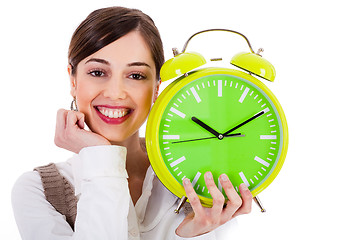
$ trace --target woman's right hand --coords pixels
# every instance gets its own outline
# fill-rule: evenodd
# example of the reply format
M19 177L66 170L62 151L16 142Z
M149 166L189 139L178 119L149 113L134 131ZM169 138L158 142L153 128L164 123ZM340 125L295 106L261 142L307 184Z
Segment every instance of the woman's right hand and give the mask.
M85 125L85 116L83 113L64 109L59 109L57 113L56 129L54 143L59 147L66 149L75 153L79 153L82 148L91 146L104 145L111 145L107 139L100 135L84 129Z

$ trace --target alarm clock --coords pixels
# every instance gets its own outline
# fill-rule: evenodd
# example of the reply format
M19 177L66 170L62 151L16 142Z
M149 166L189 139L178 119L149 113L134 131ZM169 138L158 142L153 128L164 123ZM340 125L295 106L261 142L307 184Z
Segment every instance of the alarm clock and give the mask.
M215 182L226 199L226 195L218 179L221 174L226 173L235 189L239 193L238 185L245 183L263 212L265 211L257 195L267 187L277 176L284 162L288 146L288 130L285 115L279 102L275 96L261 80L274 81L276 73L273 65L260 55L261 49L255 54L248 39L241 33L226 29L210 29L195 33L187 40L181 53L177 49L173 49L174 57L163 64L160 73L161 81L174 80L162 92L154 104L148 118L145 137L148 155L152 168L159 179L166 188L182 200L176 210L177 213L186 199L186 194L181 181L185 178L189 178L203 206L212 207L212 198L206 187L204 177L205 172L209 171L213 174ZM212 31L225 31L239 35L245 39L251 52L240 52L231 59L229 67L207 67L205 58L199 53L186 51L189 42L195 35Z

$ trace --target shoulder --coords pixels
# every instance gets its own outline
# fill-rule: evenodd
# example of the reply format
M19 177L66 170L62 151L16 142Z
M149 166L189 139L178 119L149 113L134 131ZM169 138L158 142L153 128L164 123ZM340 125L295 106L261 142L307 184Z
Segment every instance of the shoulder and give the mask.
M38 171L29 171L24 173L18 178L13 186L12 191L12 201L13 205L20 204L24 201L34 200L38 200L45 199L43 184L40 175ZM71 174L71 167L68 162L64 162L60 163L55 164L60 173L68 179L71 183L73 182Z
M19 197L23 196L22 194L26 192L30 193L31 192L43 191L43 188L40 176L38 172L36 171L28 171L30 172L26 172L19 177L15 183L12 190L12 196L15 197L19 196Z
M20 219L24 212L33 211L30 209L36 209L47 204L46 197L45 199L44 191L40 176L37 171L30 171L21 175L17 180L12 188L11 199L14 214L16 219Z

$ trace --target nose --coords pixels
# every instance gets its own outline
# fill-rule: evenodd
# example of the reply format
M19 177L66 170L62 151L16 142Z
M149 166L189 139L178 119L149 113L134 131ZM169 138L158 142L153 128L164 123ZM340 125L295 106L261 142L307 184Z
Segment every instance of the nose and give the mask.
M127 87L124 79L120 77L116 77L114 76L107 81L106 84L104 91L104 97L110 98L112 100L125 99L127 95Z

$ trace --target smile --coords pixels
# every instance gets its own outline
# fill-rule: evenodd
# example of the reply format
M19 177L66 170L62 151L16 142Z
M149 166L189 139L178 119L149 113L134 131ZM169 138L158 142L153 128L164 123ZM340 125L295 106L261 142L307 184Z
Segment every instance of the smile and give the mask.
M119 118L123 117L129 113L130 111L130 109L114 109L102 107L97 107L97 109L99 112L107 117L112 118Z
M125 121L129 116L132 112L132 109L121 107L95 106L96 111L101 119L105 122L109 124L119 124Z

